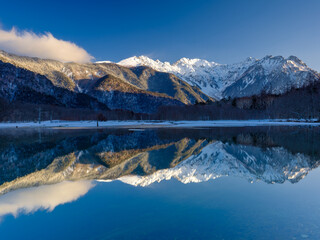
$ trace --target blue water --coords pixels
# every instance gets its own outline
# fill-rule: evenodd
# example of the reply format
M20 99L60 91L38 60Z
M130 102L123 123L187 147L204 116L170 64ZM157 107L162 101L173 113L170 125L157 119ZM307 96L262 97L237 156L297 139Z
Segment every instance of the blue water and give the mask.
M304 177L293 183L288 180L272 183L259 179L251 182L244 177L236 176L224 176L197 183L193 182L185 184L174 178L153 183L146 186L133 186L117 180L109 182L99 182L93 179L84 179L36 186L22 187L3 194L0 198L0 239L320 239L320 171L317 164ZM17 181L11 178L8 182ZM274 146L274 141L269 147ZM167 153L163 156L170 157ZM264 148L262 152L268 151ZM149 176L144 174L140 176Z

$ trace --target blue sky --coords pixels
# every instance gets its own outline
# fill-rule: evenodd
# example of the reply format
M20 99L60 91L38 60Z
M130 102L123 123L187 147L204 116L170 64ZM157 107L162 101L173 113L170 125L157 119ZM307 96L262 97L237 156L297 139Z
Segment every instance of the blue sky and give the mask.
M10 30L13 26L20 30L27 30L39 34L50 32L55 38L73 42L84 49L97 60L108 60L117 61L135 55L145 55L162 60L175 61L182 57L197 58L202 58L221 63L233 63L244 59L249 56L260 58L266 55L296 55L316 70L320 70L320 1L310 0L203 0L192 1L168 0L137 0L127 1L123 0L89 1L23 1L12 0L1 2L0 17L1 29Z

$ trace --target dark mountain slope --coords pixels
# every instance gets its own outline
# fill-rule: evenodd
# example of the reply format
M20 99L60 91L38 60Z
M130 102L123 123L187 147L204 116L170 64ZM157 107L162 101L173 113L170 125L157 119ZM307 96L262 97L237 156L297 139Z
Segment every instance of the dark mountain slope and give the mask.
M140 67L129 68L137 77L140 81L141 87L142 89L154 92L164 93L181 101L186 104L193 104L196 102L201 102L206 101L209 99L213 99L202 93L200 89L196 87L193 87L173 74L169 73L160 72L156 71L149 67L140 66ZM127 80L130 81L130 79Z
M84 94L70 91L66 89L54 86L51 81L44 76L25 69L19 68L11 64L0 61L0 98L12 103L16 101L39 104L48 104L72 108L87 108L99 110L109 110L106 106L94 98Z
M165 94L161 93L157 93L140 89L130 83L126 82L119 78L109 74L99 79L88 81L85 86L87 94L93 97L106 104L109 108L114 109L122 109L131 110L135 112L145 113L149 113L156 112L159 106L168 105L173 105L182 106L183 103Z
M80 80L75 83L78 89L78 84L86 89L82 91L77 91L71 87L62 87L62 85L56 84L45 76L29 70L30 66L26 69L12 64L0 61L0 74L1 78L0 87L0 97L4 100L11 103L15 102L41 104L48 104L56 106L61 106L69 108L86 108L100 110L107 110L108 106L112 109L121 109L144 113L148 113L155 112L159 106L168 105L183 105L181 102L165 94L151 92L140 89L124 80L109 74L105 75L105 77L88 80ZM50 60L47 64L61 64ZM35 60L38 65L35 59L26 58L27 62ZM39 60L41 64L47 60ZM78 64L69 64L76 66Z
M166 73L162 73L155 71L150 68L145 68L142 75L137 73L141 70L139 69L131 69L111 63L89 63L85 64L71 63L64 63L57 61L26 57L22 57L0 51L0 60L45 76L56 86L69 89L69 90L77 92L86 92L85 84L83 82L87 83L92 80L96 80L106 75L114 75L123 81L133 85L142 90L166 94L186 104L193 103L196 101L205 101L209 98L198 89L191 86L174 75ZM117 91L121 91L126 92L125 89L118 88ZM167 86L168 81L173 83Z

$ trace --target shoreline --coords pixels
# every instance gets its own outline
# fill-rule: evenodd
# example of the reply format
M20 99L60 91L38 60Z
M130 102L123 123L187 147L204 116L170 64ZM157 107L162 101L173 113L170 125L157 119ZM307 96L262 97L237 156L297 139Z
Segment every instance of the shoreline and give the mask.
M224 120L202 121L162 121L158 120L142 121L111 121L99 122L99 126L97 127L97 121L62 121L58 120L50 121L44 121L40 123L30 122L4 123L0 123L0 129L15 128L55 128L59 129L68 128L112 128L128 128L132 129L139 128L180 128L203 127L235 127L258 126L320 126L320 122L312 121L308 121L288 119L276 119L272 120L267 119L263 120Z

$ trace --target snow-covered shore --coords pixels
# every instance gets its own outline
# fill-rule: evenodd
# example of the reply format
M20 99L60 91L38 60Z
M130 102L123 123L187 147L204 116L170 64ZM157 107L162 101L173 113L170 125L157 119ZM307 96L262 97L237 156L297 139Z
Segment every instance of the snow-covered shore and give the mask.
M99 127L126 128L178 128L203 127L234 127L257 126L301 126L305 125L320 126L320 122L310 121L297 120L277 119L272 120L227 120L205 121L113 121L99 122ZM44 121L40 123L30 122L20 122L14 123L10 122L4 123L0 123L0 128L40 128L97 128L97 121L63 121L55 120L53 121Z

